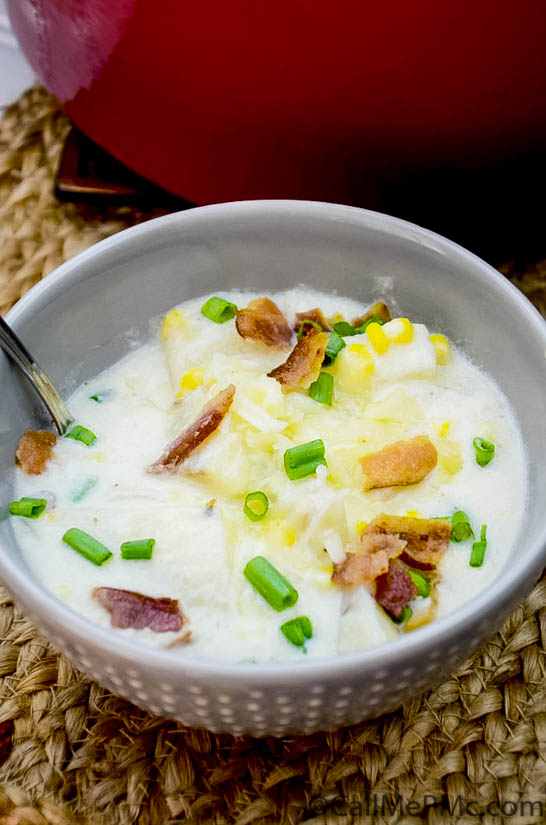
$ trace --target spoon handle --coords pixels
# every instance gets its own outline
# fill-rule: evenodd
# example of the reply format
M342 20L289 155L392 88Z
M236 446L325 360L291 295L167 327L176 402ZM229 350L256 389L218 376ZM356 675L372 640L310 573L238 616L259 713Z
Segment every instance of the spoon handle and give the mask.
M0 315L0 347L9 355L30 381L49 411L60 434L64 434L73 419L66 405L46 374L37 363L21 341L4 319Z

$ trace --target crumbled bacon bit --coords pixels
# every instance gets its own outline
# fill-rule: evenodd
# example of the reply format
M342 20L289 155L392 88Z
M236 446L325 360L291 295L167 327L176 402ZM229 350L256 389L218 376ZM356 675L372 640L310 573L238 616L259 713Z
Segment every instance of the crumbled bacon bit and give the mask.
M449 547L451 526L449 521L442 519L424 519L380 514L366 526L364 533L391 535L404 541L405 545L400 555L400 559L412 567L424 570L433 570L437 567L441 557Z
M33 475L38 475L43 472L47 463L52 456L54 446L56 445L57 437L54 433L47 431L28 430L20 439L15 454L15 462L25 473Z
M355 327L359 327L372 318L378 318L385 323L392 320L390 309L386 303L381 301L375 303L367 310L365 314L353 320L351 324Z
M268 376L276 379L281 385L291 388L308 388L318 377L324 358L325 351L328 341L328 334L312 327L307 334L301 337L284 363L269 372Z
M396 535L407 543L400 557L409 566L424 570L433 570L437 567L441 557L449 547L451 526L449 521L442 519L427 519L393 516L380 514L367 526L375 531Z
M230 408L235 394L235 386L231 384L210 400L203 409L198 418L182 432L174 442L168 446L160 458L148 468L148 472L154 473L171 472L176 471L184 460L211 435L216 431Z
M331 329L327 322L321 309L319 308L314 308L304 312L298 312L295 316L295 330L298 332L302 323L307 320L312 321L320 327L322 331L329 332ZM303 329L303 334L307 334L308 330L315 327L311 325L306 325Z
M348 553L343 562L334 564L334 571L332 577L334 583L343 586L351 586L369 583L388 570L390 560L400 555L407 543L396 536L382 533L364 532L360 539L360 546L357 553Z
M387 572L377 577L376 582L376 590L375 597L377 602L386 610L394 616L398 618L401 614L403 608L407 606L410 601L417 596L417 591L414 583L407 570L401 562L396 559L391 559Z
M411 567L423 570L435 570L443 554L449 547L451 525L448 521L441 519L423 519L380 514L366 526L360 538L360 545L356 553L348 553L343 562L334 564L332 580L335 584L342 586L351 586L370 583L379 576L386 574L393 559L398 558Z
M155 632L179 632L184 624L184 617L179 608L178 600L165 597L157 598L149 596L133 591L107 587L98 587L93 589L93 595L110 614L112 627L124 629L130 628L139 629L148 628Z
M366 477L364 486L364 490L393 486L406 486L420 482L433 470L437 463L437 450L427 436L418 436L405 441L398 441L383 448L383 449L360 458L361 467Z
M170 648L181 646L185 646L193 641L192 631L188 629L180 636L176 637L173 641L169 643L167 647Z
M293 333L284 316L276 304L270 298L262 297L251 301L246 308L237 311L236 328L239 334L243 338L262 342L268 346L285 348L290 345Z

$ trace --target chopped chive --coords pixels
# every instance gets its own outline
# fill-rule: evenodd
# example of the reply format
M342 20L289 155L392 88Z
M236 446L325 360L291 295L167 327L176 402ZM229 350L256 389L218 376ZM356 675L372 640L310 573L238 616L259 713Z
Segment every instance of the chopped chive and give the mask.
M452 527L450 537L451 541L456 542L466 541L474 537L474 534L467 514L463 511L457 510L451 518Z
M87 446L90 446L97 440L97 436L90 430L80 425L76 425L64 436L81 442Z
M104 545L82 530L78 528L71 528L63 535L62 540L88 560L98 566L100 566L110 558L113 554Z
M333 364L341 350L346 346L346 343L340 335L335 332L330 332L328 342L325 351L324 362L322 363L326 366Z
M244 569L244 575L256 591L266 600L269 605L279 612L292 606L297 602L298 593L286 578L265 558L261 556L256 556L248 562Z
M101 403L109 397L112 393L112 389L108 389L94 394L89 397L91 401L92 400L97 403Z
M321 465L326 465L326 461L324 459L320 460L316 460L304 463L297 467L288 469L285 467L287 475L290 480L297 480L315 474L317 469Z
M369 319L361 326L355 329L356 334L363 334L371 323L376 323L382 326L384 322L381 318L374 316Z
M84 496L94 488L98 481L98 478L88 478L82 486L82 487L72 493L71 499L73 502L77 502L84 498Z
M234 318L237 312L237 305L217 296L215 296L208 299L201 308L201 313L210 320L216 323L223 323Z
M334 380L332 375L322 371L316 381L315 381L310 385L308 395L317 402L332 406L333 400L333 386Z
M493 442L486 440L478 436L473 439L473 444L476 455L476 461L480 467L486 467L493 459L495 452L495 446Z
M151 538L152 539L135 540L122 543L120 547L121 558L125 560L148 560L152 558L154 546L155 546L155 539Z
M357 334L356 329L349 323L345 321L341 321L333 324L333 330L337 335L342 337L353 336Z
M313 628L310 619L306 616L302 616L287 621L280 626L281 631L291 644L302 648L305 643L305 639L310 639L313 635Z
M249 519L253 521L259 521L264 518L268 511L269 507L269 501L267 495L261 491L255 491L247 494L245 498L244 507L244 512Z
M292 448L287 449L284 454L284 465L287 476L291 480L295 480L315 473L318 466L322 464L326 466L325 453L325 447L321 438Z
M416 587L418 596L423 598L427 598L430 594L431 587L429 579L416 572L412 570L407 570Z
M389 614L392 620L393 621L398 624L402 624L406 622L411 618L412 614L412 610L407 604L402 610L399 616L394 616L393 614Z
M12 515L35 519L39 517L44 511L47 505L47 501L43 499L28 497L23 497L18 501L12 502L9 507L9 513Z
M323 331L321 325L311 319L304 319L301 323L297 332L297 340L299 341L303 335L306 326L315 328L321 332Z
M473 543L469 564L472 567L476 568L482 566L484 560L487 543L486 534L487 526L482 524L479 541Z

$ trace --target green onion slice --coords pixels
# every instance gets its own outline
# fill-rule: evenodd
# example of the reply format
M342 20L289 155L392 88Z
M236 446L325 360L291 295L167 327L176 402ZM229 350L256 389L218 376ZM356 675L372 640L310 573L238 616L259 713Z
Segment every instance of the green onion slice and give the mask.
M322 327L316 322L311 319L304 319L301 323L297 332L297 340L299 341L303 335L306 326L313 327L322 332Z
M97 403L101 403L109 397L112 393L112 389L108 389L94 394L89 397L91 401L92 400Z
M495 452L495 447L494 443L486 440L478 436L473 439L473 444L476 455L476 461L480 467L486 467L493 459Z
M95 478L88 478L82 486L82 487L77 490L73 492L71 498L73 502L78 502L84 498L96 485L99 479Z
M429 597L430 593L431 587L429 579L422 575L412 570L407 570L416 587L418 596L424 598Z
M332 406L333 400L333 386L334 380L332 375L322 371L315 382L313 382L309 388L309 396L317 402Z
M151 538L149 539L135 540L122 543L120 547L121 558L125 560L148 560L152 558L154 546L155 546L155 539Z
M210 320L216 323L224 323L234 318L237 312L237 305L217 296L215 296L208 299L201 308L201 313Z
M47 501L44 499L28 497L23 497L18 501L13 501L8 508L11 515L19 516L34 519L38 518L44 511L47 505Z
M97 436L90 430L80 425L76 425L67 433L65 437L73 439L79 441L87 446L91 446L97 439Z
M244 569L244 575L256 591L266 600L269 605L279 612L293 606L297 602L298 594L296 590L284 576L264 557L256 556L248 562Z
M333 330L337 335L342 337L353 336L357 334L356 329L349 323L345 321L341 321L333 324Z
M255 492L250 492L246 495L243 509L246 516L252 521L259 521L264 518L268 511L269 507L269 501L267 495L261 491L253 491Z
M487 543L486 535L487 525L482 525L479 541L473 543L472 548L469 565L476 568L482 566L484 560Z
M325 366L332 365L341 351L346 345L346 343L340 335L335 332L330 332L328 342L325 351L325 355L323 363Z
M112 554L110 550L97 540L79 528L71 528L63 535L62 540L86 559L98 566L100 566L110 558Z
M384 322L381 318L374 316L369 319L362 325L356 328L355 329L356 334L361 334L365 333L368 326L372 323L376 323L382 326Z
M413 612L409 605L406 605L402 610L399 616L395 616L390 613L391 620L398 624L402 624L408 621L411 617Z
M455 512L451 518L451 522L452 526L450 538L452 542L460 542L465 541L474 537L474 534L467 514L460 510Z
M292 448L287 449L284 454L284 465L287 476L291 480L295 480L314 473L319 465L326 465L324 442L320 439L315 440Z
M280 626L281 631L291 644L299 647L303 647L305 640L313 637L313 628L310 619L306 616L302 616L287 621Z

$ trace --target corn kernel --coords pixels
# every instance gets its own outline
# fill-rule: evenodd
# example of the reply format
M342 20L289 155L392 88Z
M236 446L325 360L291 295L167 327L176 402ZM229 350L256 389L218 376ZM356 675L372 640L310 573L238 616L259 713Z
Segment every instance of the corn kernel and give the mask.
M193 369L183 375L180 384L180 390L176 398L181 398L187 392L192 391L203 384L203 369Z
M173 309L167 313L164 317L161 325L160 334L162 338L166 338L176 329L183 328L188 320L188 316L183 312L179 310Z
M440 437L444 437L445 438L449 434L451 425L449 421L445 421L440 425L439 432Z
M407 511L406 512L406 517L411 518L421 518L422 516L421 512L419 510L415 509L411 509Z
M203 369L193 369L184 375L181 380L181 389L192 390L203 384Z
M408 343L412 341L414 336L414 329L413 325L409 319L404 317L405 318L396 318L384 325L383 330L390 340L396 343Z
M379 354L383 354L387 351L390 342L380 324L374 322L369 324L366 331L368 338L374 350Z
M438 461L440 468L449 474L454 475L459 472L463 465L462 449L460 443L449 439L445 439L441 442L437 442L438 454Z
M450 363L451 357L451 347L447 338L441 334L430 334L430 340L434 347L436 358L437 365L446 365Z
M363 521L357 521L356 524L356 529L357 533L362 534L367 526L367 522Z
M288 547L292 547L295 543L297 538L296 533L292 528L286 527L284 530L284 542Z
M363 344L352 344L348 349L348 351L358 356L359 366L365 375L371 375L374 370L374 362L368 348Z

